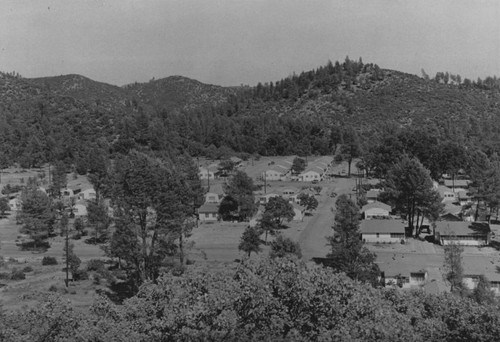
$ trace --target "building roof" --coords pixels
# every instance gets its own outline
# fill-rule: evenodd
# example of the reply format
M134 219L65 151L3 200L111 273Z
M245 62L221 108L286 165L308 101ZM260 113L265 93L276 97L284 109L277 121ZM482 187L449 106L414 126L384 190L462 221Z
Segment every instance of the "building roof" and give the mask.
M487 222L483 222L447 221L437 221L436 224L436 232L439 232L441 236L458 235L485 235L491 232L490 226Z
M469 187L467 186L471 183L470 182L469 180L461 179L455 179L454 181L452 180L446 180L444 181L444 185L447 187Z
M451 213L447 213L440 216L440 220L445 221L463 221L459 216Z
M386 277L391 277L399 275L409 277L410 273L414 273L427 272L426 267L428 261L425 256L421 255L410 255L403 253L381 253L380 256L378 254L376 261L380 269L384 273Z
M459 191L458 194L458 198L461 199L469 199L472 197L465 191Z
M243 162L241 161L243 160L235 156L232 157L230 157L229 160L236 164Z
M381 191L380 190L376 190L372 189L372 190L367 191L366 196L368 198L378 198L378 197L381 193Z
M402 221L398 220L386 219L374 219L370 220L362 220L360 226L361 234L391 233L405 233L405 225Z
M314 172L318 174L321 174L323 171L324 170L320 168L315 166L309 166L300 174L302 175L307 173Z
M214 203L205 203L198 209L198 213L218 213L219 205L220 204Z
M275 165L277 164L273 165L264 171L266 172L273 171L281 173L287 173L290 168L287 167L282 165Z
M500 282L500 274L497 269L497 259L492 256L480 255L482 256L464 256L462 260L463 272L464 277L472 277L476 276L483 275L490 281Z
M367 204L362 207L361 212L365 212L367 210L374 208L379 208L389 211L393 210L391 206L381 202L377 201L375 201L375 202Z
M443 212L444 214L449 213L457 215L461 213L462 209L462 208L460 205L456 205L452 203L446 201L443 210Z

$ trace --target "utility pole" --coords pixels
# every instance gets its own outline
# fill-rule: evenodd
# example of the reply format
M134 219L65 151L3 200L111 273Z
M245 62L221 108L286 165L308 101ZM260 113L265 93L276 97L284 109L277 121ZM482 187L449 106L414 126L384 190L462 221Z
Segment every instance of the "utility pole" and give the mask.
M267 179L265 171L264 173L264 185L265 195L267 192Z
M69 226L65 219L64 222L66 222L65 228L66 234L65 244L66 250L66 275L65 284L67 288L69 285ZM66 213L62 214L65 215L65 214Z

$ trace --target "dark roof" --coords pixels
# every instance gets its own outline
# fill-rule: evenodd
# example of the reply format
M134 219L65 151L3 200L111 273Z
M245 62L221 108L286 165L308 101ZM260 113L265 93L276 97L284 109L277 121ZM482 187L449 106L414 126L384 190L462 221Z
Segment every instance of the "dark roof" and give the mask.
M441 236L460 235L485 235L491 232L490 225L486 222L468 222L460 221L462 222L444 221L437 221L436 224L436 232L439 232Z
M219 208L219 204L215 203L205 203L198 209L198 213L217 213Z
M360 226L361 234L391 233L405 233L405 225L402 221L398 220L384 219L374 219L370 220L362 220Z

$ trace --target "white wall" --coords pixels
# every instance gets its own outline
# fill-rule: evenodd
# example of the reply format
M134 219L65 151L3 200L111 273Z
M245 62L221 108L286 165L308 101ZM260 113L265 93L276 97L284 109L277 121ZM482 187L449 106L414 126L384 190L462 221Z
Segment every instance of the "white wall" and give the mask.
M365 216L365 219L368 219L374 217L389 217L389 211L381 208L370 208L364 212Z
M376 242L383 243L399 243L402 241L401 240L405 239L404 236L400 237L394 238L388 233L380 233L379 232L378 237L376 233L371 234L363 233L362 234L362 240L363 240L368 243L378 243Z

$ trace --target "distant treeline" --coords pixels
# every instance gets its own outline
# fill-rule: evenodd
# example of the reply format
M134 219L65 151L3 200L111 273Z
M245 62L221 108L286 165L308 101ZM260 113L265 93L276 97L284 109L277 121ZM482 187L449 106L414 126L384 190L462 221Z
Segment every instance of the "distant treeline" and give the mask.
M49 161L61 160L68 164L78 164L83 172L85 157L97 149L104 151L112 157L117 153L128 153L131 149L152 151L158 154L185 154L215 158L222 158L232 155L247 157L254 155L325 155L342 154L339 147L345 144L345 138L355 131L360 155L367 156L372 148L383 143L394 130L413 132L429 131L425 138L442 143L451 142L483 151L489 156L500 151L500 114L497 77L489 77L483 81L468 82L457 75L438 73L432 81L423 71L423 78L381 69L375 64L368 64L346 58L344 62L329 62L324 66L273 82L239 87L224 102L186 110L154 109L133 98L124 102L135 104L111 109L101 106L93 106L69 96L55 96L48 90L29 90L33 97L15 98L16 91L26 86L18 74L2 73L3 87L10 87L0 102L0 168L17 162L24 167L38 166Z

